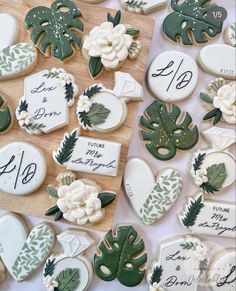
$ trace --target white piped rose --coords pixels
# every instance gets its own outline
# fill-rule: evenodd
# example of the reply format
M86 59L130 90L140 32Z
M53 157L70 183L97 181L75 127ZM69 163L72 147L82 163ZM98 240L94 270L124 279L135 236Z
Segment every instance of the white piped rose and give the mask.
M165 291L164 284L163 286L162 282L156 283L158 282L154 282L149 288L149 291Z
M22 127L30 125L32 122L32 117L27 111L23 111L17 116L18 122L19 120L19 125Z
M208 250L206 246L202 244L198 244L195 248L195 250L193 252L194 257L199 261L201 262L205 260L206 259L208 254Z
M83 225L89 222L97 222L103 217L103 213L101 209L101 201L98 197L99 192L95 186L87 185L80 180L77 180L68 186L64 185L58 188L58 195L59 199L57 201L57 205L62 212L65 219L70 221L75 222L80 225Z
M126 33L126 28L124 24L119 24L113 28L113 23L109 22L105 22L91 30L89 36L85 37L85 40L83 45L83 49L87 51L89 57L101 57L101 61L104 67L111 69L116 69L119 65L119 63L126 60L128 56L128 51L131 45L133 40L131 36Z
M228 84L223 86L217 91L217 95L213 98L213 105L215 108L219 108L225 121L231 124L235 124L236 122L236 83L232 83L234 84Z
M89 97L85 95L81 95L79 98L79 100L77 104L77 111L80 112L84 112L84 110L87 114L89 112L92 105L92 103L89 98Z
M205 167L204 169L203 166L201 169L197 170L194 176L195 183L199 186L208 181L207 171Z
M59 73L57 80L60 85L64 87L67 85L69 85L71 82L70 74L65 73L61 72L62 73Z
M54 288L57 288L59 284L58 283L53 276L47 275L49 276L44 277L43 280L43 284L46 288L49 291L54 291Z

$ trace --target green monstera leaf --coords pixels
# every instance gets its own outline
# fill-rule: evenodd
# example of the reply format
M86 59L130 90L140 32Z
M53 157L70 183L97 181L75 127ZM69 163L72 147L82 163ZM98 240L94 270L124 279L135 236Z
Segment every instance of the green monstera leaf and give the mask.
M97 250L94 258L94 262L95 270L97 274L102 280L107 281L111 281L117 278L121 284L130 287L138 285L143 279L145 274L146 268L147 257L144 243L142 239L138 239L138 235L136 231L132 225L122 225L113 230L111 230L106 234L104 239L100 243Z
M174 157L176 153L176 149L185 150L192 148L198 141L199 137L199 134L197 126L189 127L192 121L191 116L187 113L185 113L185 117L180 119L184 121L182 121L177 123L177 120L181 114L181 111L179 107L173 104L170 113L167 109L166 105L163 102L155 101L146 109L145 116L142 116L140 122L143 129L141 132L142 137L145 142L145 146L150 153L156 158L160 160L168 160Z
M11 126L13 121L12 118L11 112L9 106L5 103L3 98L0 95L0 135L7 131Z
M217 20L207 17L213 9L217 9L218 6L214 4L208 5L204 5L210 0L186 0L178 5L179 0L171 0L171 6L174 11L166 17L163 23L163 31L167 37L176 42L177 42L180 37L184 45L189 45L193 44L193 40L197 43L204 43L208 41L208 40L205 34L207 34L211 37L215 36L222 31L223 21Z
M51 55L55 58L63 61L74 54L73 43L79 48L81 45L81 36L77 33L78 31L83 32L83 24L81 20L82 15L81 12L72 1L66 0L58 0L53 2L50 8L42 6L35 7L28 12L25 18L25 24L27 29L32 28L31 39L33 42L39 49L42 53L48 55L51 49Z

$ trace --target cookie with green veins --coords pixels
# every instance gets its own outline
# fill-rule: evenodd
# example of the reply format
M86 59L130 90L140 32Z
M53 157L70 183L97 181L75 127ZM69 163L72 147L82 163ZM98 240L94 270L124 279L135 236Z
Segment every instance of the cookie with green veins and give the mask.
M189 113L182 113L180 108L174 104L172 105L170 110L168 110L166 105L162 102L158 101L154 101L150 106L148 106L144 114L140 119L141 131L141 136L145 144L146 148L152 156L159 160L169 160L173 158L176 154L176 149L182 150L186 150L190 149L196 145L198 141L199 137L198 129L196 125L192 125L192 119Z
M82 21L81 22L82 14L79 8L70 0L57 0L52 3L51 8L40 6L31 9L27 14L25 18L25 25L30 34L31 39L33 42L45 56L49 56L51 54L53 58L64 61L70 57L75 53L73 46L73 44L79 49L81 45L81 35L84 29Z
M128 287L132 287L138 285L143 280L146 270L147 256L144 241L140 237L137 232L132 225L119 225L107 233L104 238L99 244L96 251L94 258L94 265L95 271L99 278L105 281L111 281L117 278L120 283Z
M223 21L223 17L214 19L215 18L210 17L213 12L217 12L220 8L224 13L226 17L227 13L223 7L220 7L215 4L205 5L209 3L209 0L187 0L183 1L175 0L171 0L171 7L174 11L164 19L163 26L163 31L166 37L175 42L181 41L183 45L191 45L195 43L200 44L208 42L208 37L213 37L222 32Z
M10 130L13 124L13 119L10 108L7 103L7 101L6 103L1 95L0 96L0 135L4 134L5 133Z

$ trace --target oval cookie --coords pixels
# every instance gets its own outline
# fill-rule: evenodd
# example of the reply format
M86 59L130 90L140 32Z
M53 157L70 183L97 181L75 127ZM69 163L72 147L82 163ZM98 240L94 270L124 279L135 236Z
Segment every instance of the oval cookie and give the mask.
M11 15L7 13L0 13L0 26L1 34L0 47L0 51L5 48L13 44L15 41L17 37L18 33L17 23L14 17Z
M1 159L0 164L0 189L5 192L10 194L19 195L26 195L34 192L41 186L45 179L47 170L47 166L45 158L43 153L35 146L28 143L20 142L14 142L7 145L0 149L0 155Z
M194 90L197 84L198 80L198 68L196 62L189 56L181 52L175 51L169 51L161 54L156 57L153 61L149 68L147 78L148 86L153 95L158 98L162 101L167 102L175 102L186 98L190 96Z

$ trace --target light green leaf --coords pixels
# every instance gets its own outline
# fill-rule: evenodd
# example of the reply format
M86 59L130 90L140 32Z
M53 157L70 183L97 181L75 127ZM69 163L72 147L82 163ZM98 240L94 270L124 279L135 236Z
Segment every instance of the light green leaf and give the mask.
M90 110L87 114L87 115L89 119L91 124L96 125L104 123L110 112L111 111L104 106L104 105L96 103L93 103Z
M80 283L80 273L79 269L73 268L75 269L68 268L60 273L56 279L56 282L57 280L59 287L58 285L57 291L75 291L78 287Z
M208 170L207 171L208 183L212 186L219 189L221 188L227 176L225 164L223 163L219 163L221 164L215 164L206 169Z

